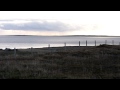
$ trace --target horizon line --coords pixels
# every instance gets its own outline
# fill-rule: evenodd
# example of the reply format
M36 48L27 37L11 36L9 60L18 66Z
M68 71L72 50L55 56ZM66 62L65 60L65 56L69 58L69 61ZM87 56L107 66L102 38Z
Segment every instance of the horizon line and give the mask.
M107 37L120 37L120 36L110 35L0 35L1 36L94 36Z

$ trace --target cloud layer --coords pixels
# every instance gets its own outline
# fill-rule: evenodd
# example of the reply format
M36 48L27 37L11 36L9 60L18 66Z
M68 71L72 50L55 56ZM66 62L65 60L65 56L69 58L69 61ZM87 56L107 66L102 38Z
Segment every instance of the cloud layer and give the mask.
M32 30L37 31L64 31L71 30L75 29L75 28L69 25L62 22L57 21L51 22L43 20L39 21L29 21L25 22L27 21L21 22L20 23L13 21L15 20L11 21L13 20L4 22L0 21L0 29L3 30L30 30L34 31Z
M97 24L86 24L82 23L78 24L71 22L69 22L69 19L67 22L63 20L64 21L53 20L47 19L49 20L39 19L41 20L33 19L15 19L11 20L0 20L0 35L15 35L15 34L19 35L23 34L21 35L78 35L93 34L97 34L102 32L103 34L101 26Z

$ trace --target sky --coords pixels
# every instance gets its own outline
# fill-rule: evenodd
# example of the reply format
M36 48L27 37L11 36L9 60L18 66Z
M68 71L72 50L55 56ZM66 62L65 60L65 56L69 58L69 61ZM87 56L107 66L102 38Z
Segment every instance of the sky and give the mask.
M0 11L0 35L50 35L48 36L53 35L105 35L120 36L120 11Z

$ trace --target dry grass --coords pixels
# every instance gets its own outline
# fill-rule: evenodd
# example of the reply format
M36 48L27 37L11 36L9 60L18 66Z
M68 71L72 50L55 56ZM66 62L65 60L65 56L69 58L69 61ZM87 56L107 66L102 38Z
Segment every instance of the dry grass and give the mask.
M120 77L120 46L114 46L104 45L100 45L102 46L93 47L95 46L83 47L66 47L66 51L64 47L58 47L49 49L45 48L39 49L33 49L33 50L32 54L29 49L19 50L18 49L16 57L14 57L14 52L12 51L6 51L8 52L1 50L0 53L0 79L119 79Z

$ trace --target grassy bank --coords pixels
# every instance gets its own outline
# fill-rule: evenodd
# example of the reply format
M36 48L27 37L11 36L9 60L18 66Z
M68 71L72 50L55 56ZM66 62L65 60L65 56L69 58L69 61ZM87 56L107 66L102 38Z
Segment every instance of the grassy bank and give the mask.
M0 79L116 79L120 78L120 46L100 45L102 46L95 46L97 47L92 46L84 47L86 46L76 47L60 47L48 48L40 48L32 49L32 51L29 49L18 49L16 52L16 56L14 55L14 51L11 50L11 51L0 50Z

